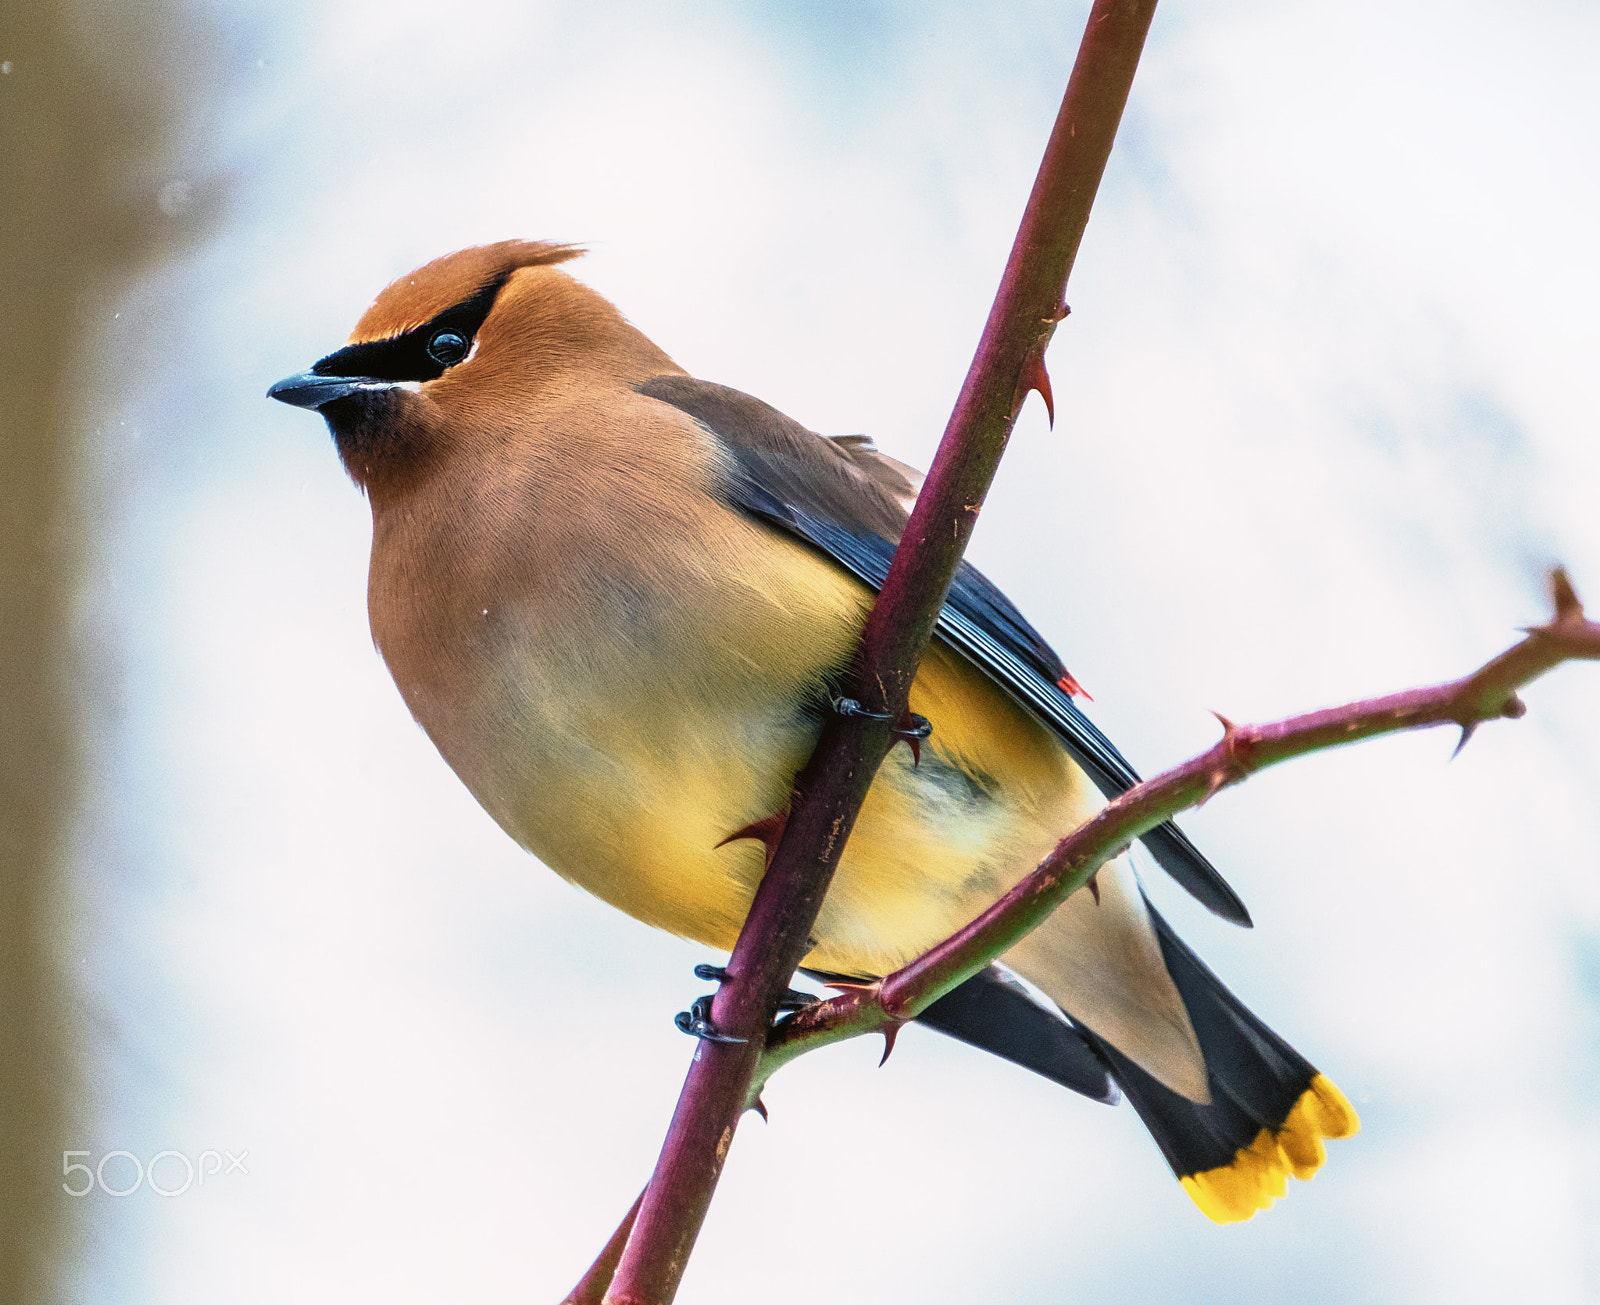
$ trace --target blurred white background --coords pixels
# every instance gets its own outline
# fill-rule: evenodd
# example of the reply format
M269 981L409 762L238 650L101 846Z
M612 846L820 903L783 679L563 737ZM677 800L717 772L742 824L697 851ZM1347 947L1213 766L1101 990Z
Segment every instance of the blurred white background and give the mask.
M692 1049L670 1018L702 989L689 970L710 955L613 914L528 859L481 813L409 719L365 632L366 511L315 417L264 400L267 385L334 349L387 281L448 249L514 235L589 243L573 267L693 373L755 393L823 433L869 432L894 456L925 466L966 367L1076 50L1086 4L829 3L191 0L198 113L148 202L209 212L209 234L130 293L96 346L100 541L85 618L101 658L93 795L78 838L79 962L94 1074L92 1152L249 1151L246 1167L177 1196L82 1197L89 1235L66 1294L83 1302L557 1300L585 1269L647 1176ZM1598 9L1579 0L1485 3L1208 0L1160 10L1050 354L1059 419L1030 400L972 548L1096 697L1090 712L1147 773L1212 742L1211 708L1252 721L1464 674L1548 612L1542 573L1559 559L1600 610ZM1274 771L1183 822L1253 908L1253 933L1212 922L1154 873L1148 886L1214 968L1353 1097L1366 1125L1309 1185L1243 1227L1212 1227L1182 1193L1129 1108L1107 1109L920 1029L878 1070L875 1040L811 1056L769 1087L772 1122L743 1127L680 1299L686 1302L1600 1301L1600 672L1580 665L1530 689L1525 721L1490 726L1452 763L1453 730L1372 744Z

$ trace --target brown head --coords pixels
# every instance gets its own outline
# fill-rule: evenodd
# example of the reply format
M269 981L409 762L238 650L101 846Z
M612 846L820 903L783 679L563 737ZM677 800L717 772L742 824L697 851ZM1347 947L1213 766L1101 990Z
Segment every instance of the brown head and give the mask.
M512 240L461 250L433 261L388 285L359 320L345 347L270 388L269 396L323 413L351 478L370 492L414 484L464 441L480 445L515 427L518 414L575 375L611 374L623 382L679 370L668 357L630 326L607 300L555 268L584 252L572 245Z

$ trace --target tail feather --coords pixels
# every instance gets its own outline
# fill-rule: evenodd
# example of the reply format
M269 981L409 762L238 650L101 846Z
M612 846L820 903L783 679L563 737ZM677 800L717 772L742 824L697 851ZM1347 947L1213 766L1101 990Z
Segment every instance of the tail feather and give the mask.
M1112 1105L1120 1098L1105 1062L1079 1028L1037 1002L1001 969L992 965L932 1004L917 1017L920 1021L948 1035L1007 1059L1088 1097Z
M1201 1106L1171 1091L1103 1040L1084 1032L1111 1065L1115 1077L1183 1185L1204 1213L1218 1223L1247 1219L1285 1194L1287 1176L1308 1180L1326 1160L1323 1139L1352 1136L1359 1128L1358 1116L1338 1088L1246 1008L1196 956L1152 907L1149 911L1167 966L1182 996L1204 1053L1212 1101Z
M1202 1105L1172 1090L1090 1029L1034 1001L1003 969L991 966L928 1008L918 1019L949 1035L1008 1059L1092 1098L1112 1103L1122 1088L1190 1197L1209 1218L1220 1223L1243 1221L1285 1195L1289 1176L1309 1180L1327 1159L1323 1139L1350 1137L1360 1128L1356 1113L1336 1086L1242 1004L1145 901L1162 957L1189 1017L1202 1053L1211 1100Z

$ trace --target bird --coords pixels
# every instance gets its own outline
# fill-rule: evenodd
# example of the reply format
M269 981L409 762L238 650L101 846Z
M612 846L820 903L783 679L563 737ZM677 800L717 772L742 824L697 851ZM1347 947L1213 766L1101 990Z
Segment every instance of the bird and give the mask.
M572 244L510 239L449 253L392 282L362 315L344 346L270 387L269 397L322 414L347 472L369 501L373 526L367 605L373 638L409 711L465 785L508 835L561 876L642 922L721 951L731 950L786 815L792 781L839 701L859 636L922 481L863 436L823 437L749 394L693 377L564 266L584 251ZM1360 1124L1344 1093L1244 1006L1156 912L1125 855L1105 865L1030 935L921 1015L922 1022L1105 1103L1127 1096L1195 1205L1219 1224L1249 1218L1325 1163L1325 1140L1352 1136ZM910 691L910 709L932 732L890 752L867 796L813 930L803 969L830 981L869 981L898 969L980 914L1137 774L1076 703L1081 690L1048 643L980 571L962 564ZM1244 903L1171 822L1142 837L1156 861L1211 911L1249 925Z

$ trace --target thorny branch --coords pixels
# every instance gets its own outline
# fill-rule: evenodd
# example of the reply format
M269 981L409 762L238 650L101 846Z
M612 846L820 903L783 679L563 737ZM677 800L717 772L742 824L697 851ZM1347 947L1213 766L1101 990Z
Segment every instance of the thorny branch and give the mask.
M1463 730L1458 751L1483 721L1521 717L1526 709L1516 691L1565 661L1600 658L1600 624L1588 619L1564 569L1550 575L1555 614L1549 622L1527 629L1523 640L1463 679L1306 714L1273 724L1239 726L1221 717L1224 737L1209 751L1124 793L1061 842L1037 869L971 924L894 974L798 1012L773 1029L753 1087L751 1100L774 1071L805 1052L866 1033L882 1032L890 1042L898 1027L980 970L1026 935L1109 860L1120 854L1133 840L1179 812L1205 803L1217 792L1265 768L1307 754L1385 734L1449 723Z
M621 1227L584 1281L589 1300L600 1284L610 1305L664 1305L674 1297L747 1101L779 997L809 947L810 932L869 784L894 739L890 726L906 713L908 691L1024 397L1033 388L1050 400L1041 355L1064 314L1063 293L1128 95L1157 0L1095 0L1071 77L980 344L926 481L864 632L852 676L853 695L867 711L829 718L813 756L796 778L789 819L746 919L711 1011L711 1023L728 1040L699 1043L659 1160L626 1232ZM613 1269L608 1257L620 1238L624 1244Z

